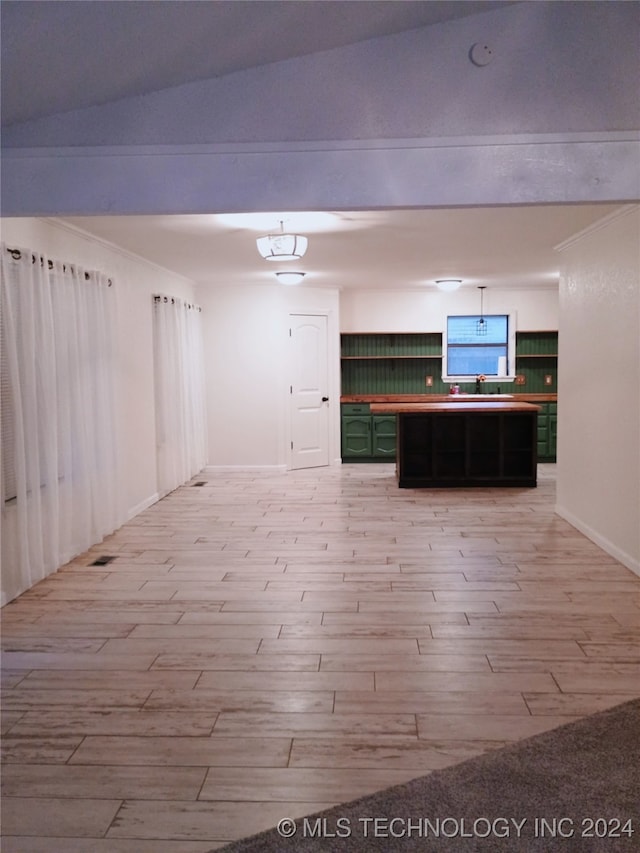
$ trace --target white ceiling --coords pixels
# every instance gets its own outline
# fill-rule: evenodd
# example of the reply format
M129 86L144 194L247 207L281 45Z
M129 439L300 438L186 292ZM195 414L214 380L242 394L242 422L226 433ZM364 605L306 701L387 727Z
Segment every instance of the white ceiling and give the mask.
M509 207L336 212L318 214L288 213L218 216L165 216L81 217L62 220L201 284L216 285L275 283L274 271L293 269L307 272L304 285L335 288L398 289L433 287L435 278L463 278L463 286L514 287L557 286L560 257L553 247L615 210L615 205L560 205ZM276 265L262 259L257 252L255 237L279 231L279 221L283 219L285 230L305 234L310 239L307 254L299 261Z

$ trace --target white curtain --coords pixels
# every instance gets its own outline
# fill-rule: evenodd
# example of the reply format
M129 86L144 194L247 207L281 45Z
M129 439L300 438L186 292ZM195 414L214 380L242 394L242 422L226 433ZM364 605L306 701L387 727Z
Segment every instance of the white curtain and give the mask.
M2 457L0 488L2 503L2 604L8 602L115 529L124 519L118 492L117 429L115 411L115 287L103 274L45 258L29 249L13 249L1 243L1 367L2 383L1 438Z
M204 391L204 364L201 317L200 308L174 297L154 296L154 359L158 476L158 492L163 496L187 481L205 466L207 454Z

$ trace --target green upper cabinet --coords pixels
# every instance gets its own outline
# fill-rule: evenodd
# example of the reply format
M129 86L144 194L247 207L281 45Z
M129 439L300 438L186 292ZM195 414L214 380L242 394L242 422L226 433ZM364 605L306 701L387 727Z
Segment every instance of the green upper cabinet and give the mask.
M557 393L558 337L558 331L516 332L516 373L518 378L514 389L514 393Z
M369 394L446 393L447 389L442 381L442 333L342 333L341 339L342 395Z

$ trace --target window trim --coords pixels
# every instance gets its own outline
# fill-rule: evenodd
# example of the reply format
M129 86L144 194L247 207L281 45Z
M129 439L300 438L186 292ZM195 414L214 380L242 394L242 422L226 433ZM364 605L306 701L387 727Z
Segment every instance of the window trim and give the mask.
M485 384L509 384L514 382L516 377L516 323L517 316L515 312L492 313L484 316L507 316L507 374L503 376L487 375ZM467 316L480 318L480 314L476 312L472 314L457 314L447 315L443 335L443 353L442 382L456 382L467 383L475 381L476 374L447 374L446 369L448 362L448 323L449 317Z

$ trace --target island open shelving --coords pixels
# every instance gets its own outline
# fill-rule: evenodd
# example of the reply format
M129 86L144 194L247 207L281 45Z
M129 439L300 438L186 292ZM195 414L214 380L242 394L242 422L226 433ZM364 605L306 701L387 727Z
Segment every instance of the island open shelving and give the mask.
M467 402L457 401L434 403L371 403L371 411L374 416L395 414L397 419L396 467L398 484L402 488L476 486L509 486L534 487L537 483L537 422L538 406L524 402L498 401L483 401Z

